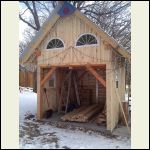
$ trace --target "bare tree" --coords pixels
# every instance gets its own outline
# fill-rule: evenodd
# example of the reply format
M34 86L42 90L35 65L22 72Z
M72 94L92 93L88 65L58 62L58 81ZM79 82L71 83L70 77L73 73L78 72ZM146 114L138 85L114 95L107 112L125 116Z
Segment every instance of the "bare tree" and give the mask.
M130 13L130 5L131 5L130 1L79 1L67 1L69 2L82 12L111 36L115 39L125 48L130 51L130 47L131 35L130 30L131 26ZM48 17L51 13L52 10L58 5L58 1L20 1L20 2L24 7L24 9L20 12L19 16L20 20L21 20L25 23L32 29L36 31L38 31L43 23ZM28 19L23 16L28 12L31 15Z
M130 2L128 1L96 1L94 4L94 5L87 7L83 10L85 15L87 16L95 23L99 26L111 36L115 39L125 48L129 50L130 48L130 27L131 23L130 16Z
M24 36L23 37L24 40L22 41L20 41L19 46L20 54L21 54L28 44L39 30L40 30L42 24L43 24L50 14L54 7L56 7L56 4L58 3L51 1L20 1L20 10L19 17L21 21L28 25L28 26L23 33Z
M41 26L40 25L39 17L38 16L37 11L37 7L35 1L19 1L22 3L27 7L23 12L19 14L19 16L20 20L21 20L29 26L35 30L39 30ZM33 25L33 20L29 20L29 21L22 17L23 15L27 10L31 13L34 20L34 24Z

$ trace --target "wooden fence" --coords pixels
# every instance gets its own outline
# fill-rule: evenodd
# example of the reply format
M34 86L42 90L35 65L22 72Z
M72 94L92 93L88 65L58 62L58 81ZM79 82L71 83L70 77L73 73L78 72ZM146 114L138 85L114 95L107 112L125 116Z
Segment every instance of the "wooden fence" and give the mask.
M26 87L30 87L34 88L34 81L36 78L35 74L32 72L23 71L19 71L19 86Z

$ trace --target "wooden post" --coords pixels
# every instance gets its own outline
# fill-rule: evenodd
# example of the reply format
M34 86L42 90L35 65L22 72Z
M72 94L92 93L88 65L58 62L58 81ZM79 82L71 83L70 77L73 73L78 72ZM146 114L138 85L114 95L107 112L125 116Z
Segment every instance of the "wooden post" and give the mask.
M120 76L121 82L120 80L121 84L121 91L120 96L121 94L121 100L124 101L125 99L125 65L123 61L123 66L121 68L121 75L120 73L121 78Z
M69 79L68 88L67 99L65 112L66 114L67 112L69 100L69 98L71 86L72 73L72 70L71 70Z
M42 87L40 85L41 78L43 77L43 69L38 66L37 69L37 118L38 120L42 119L43 113L43 109L42 111L43 106L42 99Z
M65 81L67 80L70 75L70 74L72 70L70 70L69 75L68 73L66 77L63 81L61 87L61 92L60 97L58 103L59 104L58 107L58 113L60 113L61 109L62 98L63 94Z
M79 106L80 104L79 93L77 83L76 76L74 74L73 79L73 81L74 83L76 96L78 104Z
M62 80L62 71L58 69L57 68L56 75L56 96L57 106L59 106L59 101L60 95L61 85L60 84ZM58 108L57 107L57 109L58 109Z
M122 112L122 116L122 120L121 118L123 124L126 125L126 121L127 119L127 124L128 122L129 115L128 106L128 102L127 101L123 101L122 104L122 105L126 119L125 121L125 119Z
M98 103L98 81L96 79L96 103Z
M125 62L122 61L120 65L121 65L120 68L117 69L118 75L118 85L119 85L117 90L118 90L121 101L121 102L124 101L125 101ZM122 111L120 106L119 111L119 119L121 122L122 118Z
M61 89L60 97L58 103L58 113L60 113L61 109L62 105L61 107L62 103L62 98L63 94L64 84L62 84Z
M106 66L106 82L107 80L106 84L106 88L107 86L106 91L106 115L107 113L106 118L107 118L106 121L107 130L113 131L112 130L112 124L111 126L112 122L112 117L113 117L111 112L112 106L111 108L112 98L111 100L112 95L111 90L112 92L111 87L112 87L111 84L111 73L109 73L109 70L113 68L112 67L110 63L109 62Z
M36 71L32 74L34 75L33 82L33 91L36 92L37 92L37 70L34 70Z

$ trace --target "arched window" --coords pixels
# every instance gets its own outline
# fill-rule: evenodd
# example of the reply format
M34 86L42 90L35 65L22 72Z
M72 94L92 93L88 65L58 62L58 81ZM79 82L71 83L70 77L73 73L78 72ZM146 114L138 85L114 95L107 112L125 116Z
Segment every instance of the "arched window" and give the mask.
M80 46L87 45L97 44L97 39L95 38L96 37L90 34L85 34L81 36L78 40L76 44L76 46Z
M64 46L63 42L59 39L53 39L48 43L47 48L47 49L60 48L64 47Z

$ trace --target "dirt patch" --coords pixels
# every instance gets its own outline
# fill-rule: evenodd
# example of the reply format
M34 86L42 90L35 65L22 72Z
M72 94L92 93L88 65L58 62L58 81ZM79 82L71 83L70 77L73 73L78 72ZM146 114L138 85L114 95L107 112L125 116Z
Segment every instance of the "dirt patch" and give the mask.
M117 138L118 136L117 135L113 135L111 132L107 131L101 131L94 129L89 129L85 127L80 127L78 126L65 124L64 122L60 122L56 123L57 122L53 123L55 122L42 122L48 125L50 125L58 128L65 129L69 129L75 131L81 131L85 133L92 134L94 133L95 134L101 135L106 137L109 138L114 139L112 138Z
M55 148L59 148L58 142L59 140L55 134L55 132L49 133L41 133L40 129L39 128L40 125L44 123L41 123L41 122L37 124L37 122L33 122L33 121L31 122L24 122L24 125L20 126L20 129L19 134L20 140L23 139L24 139L24 144L29 144L34 143L32 142L36 139L37 141L39 137L40 141L40 143L44 143L42 144L49 143L49 144L53 143L55 144Z
M20 125L20 134L19 132L20 142L21 148L25 147L25 148L29 146L30 150L31 149L35 147L35 144L40 150L40 146L43 148L45 145L46 149L54 149L52 148L59 149L59 148L66 149L72 149L66 145L68 144L61 145L64 143L61 144L62 140L57 133L53 130L50 129L54 127L56 127L57 128L70 130L75 131L80 131L90 135L103 135L107 138L112 139L112 140L116 138L118 140L117 136L112 135L108 133L109 134L104 133L94 130L90 130L85 128L73 126L68 125L61 123L60 122L56 124L49 122L45 122L34 120L36 121L26 120L25 121L23 125ZM119 149L119 146L116 145L115 149ZM63 138L65 138L64 136Z

